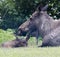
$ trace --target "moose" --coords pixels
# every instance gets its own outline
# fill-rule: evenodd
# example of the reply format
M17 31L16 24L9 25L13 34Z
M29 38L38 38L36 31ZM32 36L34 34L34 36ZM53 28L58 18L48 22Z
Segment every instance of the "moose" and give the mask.
M26 43L25 39L22 38L22 39L17 38L11 41L8 41L4 43L1 44L1 47L7 48L11 48L22 47L26 47L27 45L27 41Z
M29 20L27 20L27 21L20 25L16 32L15 33L16 35L21 36L26 36L27 33L29 29L28 26L29 24ZM38 46L38 31L37 30L33 32L32 31L31 36L36 37L36 43Z
M60 46L60 20L55 20L47 14L47 9L49 5L47 3L47 5L43 7L44 6L41 7L40 5L38 6L36 11L32 14L29 20L28 19L29 22L27 27L28 31L26 35L26 40L29 40L30 39L30 35L34 32L37 31L38 32L38 36L41 35L42 39L43 39L41 47L50 46Z

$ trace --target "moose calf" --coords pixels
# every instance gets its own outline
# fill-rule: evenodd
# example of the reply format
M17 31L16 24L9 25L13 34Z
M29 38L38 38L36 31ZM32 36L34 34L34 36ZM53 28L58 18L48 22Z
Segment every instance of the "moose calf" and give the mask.
M9 48L20 47L26 47L27 45L27 41L26 43L25 39L20 39L16 38L15 40L9 41L2 44L0 45L3 47Z

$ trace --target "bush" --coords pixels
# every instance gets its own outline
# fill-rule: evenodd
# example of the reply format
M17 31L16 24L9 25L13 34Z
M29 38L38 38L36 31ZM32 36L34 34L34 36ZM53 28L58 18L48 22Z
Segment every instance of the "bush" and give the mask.
M5 30L7 31L0 29L0 43L10 40L12 40L16 37L13 35L13 30L11 29Z

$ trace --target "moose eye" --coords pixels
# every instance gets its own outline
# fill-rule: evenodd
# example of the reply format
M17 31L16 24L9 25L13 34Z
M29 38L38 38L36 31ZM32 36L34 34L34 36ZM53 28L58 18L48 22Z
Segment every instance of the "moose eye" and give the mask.
M37 17L37 15L34 16Z
M30 18L31 21L34 19Z

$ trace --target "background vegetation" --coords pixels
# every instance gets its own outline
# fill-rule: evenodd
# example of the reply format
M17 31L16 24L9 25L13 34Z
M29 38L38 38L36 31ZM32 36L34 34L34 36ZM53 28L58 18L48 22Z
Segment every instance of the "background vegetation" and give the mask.
M42 3L43 5L50 4L48 11L49 15L53 16L53 18L60 18L60 0L0 0L0 28L5 29L11 28L15 29L19 27L19 25L20 25L29 18L29 17L36 9L39 3Z

